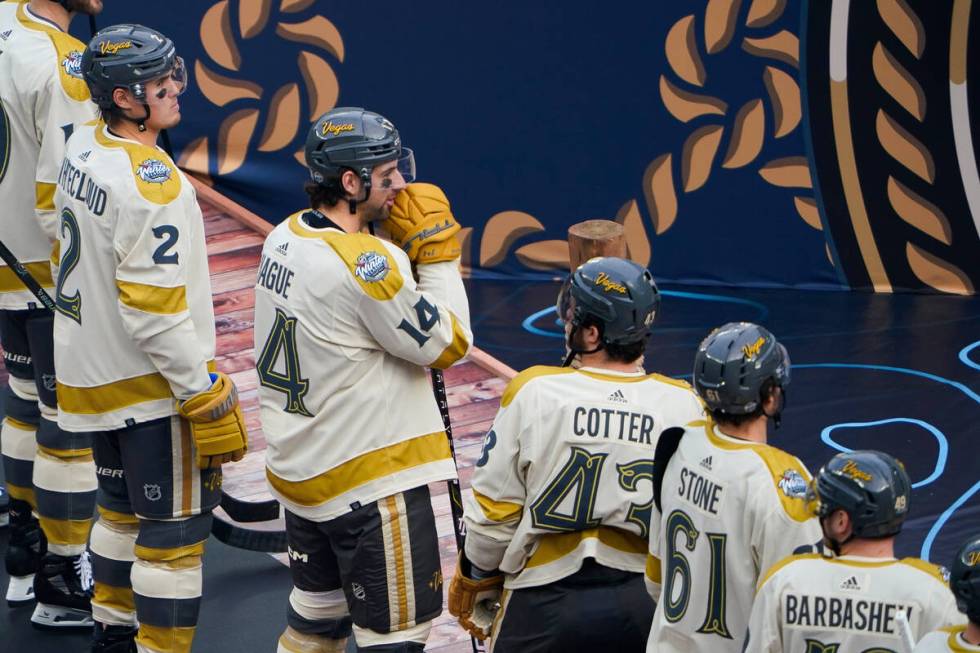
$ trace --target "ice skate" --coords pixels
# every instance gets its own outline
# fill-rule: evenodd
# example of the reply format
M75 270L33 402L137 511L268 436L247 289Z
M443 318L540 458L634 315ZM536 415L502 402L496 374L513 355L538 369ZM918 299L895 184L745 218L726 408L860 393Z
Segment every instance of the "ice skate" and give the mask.
M91 614L92 575L87 551L78 556L69 557L49 554L42 559L41 566L35 577L34 592L37 603L31 619L33 626L41 628L91 628L94 624Z

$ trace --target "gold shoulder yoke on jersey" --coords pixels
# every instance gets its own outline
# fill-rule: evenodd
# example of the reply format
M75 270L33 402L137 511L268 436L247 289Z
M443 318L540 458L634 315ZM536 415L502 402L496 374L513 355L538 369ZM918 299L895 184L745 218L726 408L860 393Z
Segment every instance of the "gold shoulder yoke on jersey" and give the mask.
M808 553L804 554L797 554L788 556L771 566L760 579L757 585L756 592L758 592L772 576L785 567L794 562L802 560L825 559L821 554L815 553Z
M711 444L721 449L732 451L752 451L763 461L770 473L776 493L787 516L798 522L804 522L813 517L806 509L804 497L806 486L811 480L810 474L797 458L771 445L752 442L737 443L719 436L715 431L715 424L709 420L699 420L688 425L694 427L703 427Z
M677 379L656 373L649 374L647 378L652 378L665 383L676 386L689 391L693 391L691 384L681 379Z
M571 374L576 372L574 368L551 366L537 365L539 366L533 366L522 371L510 381L505 389L501 399L501 407L506 407L511 403L518 393L527 383L536 378L544 376L567 374Z
M48 36L56 51L58 68L61 85L67 95L74 100L79 102L90 101L91 97L87 86L80 73L81 56L85 48L84 44L74 37L51 26L32 20L27 16L24 3L17 7L17 19L24 28L43 33ZM71 73L79 70L77 76Z
M346 233L331 229L327 230L314 230L307 227L300 220L301 212L291 215L288 221L291 232L305 238L321 240L332 248L344 263L365 294L379 301L387 301L395 297L404 284L404 279L397 264L381 240L369 234L355 233Z
M933 577L945 586L948 582L939 566L919 558L911 557L899 559L899 563L915 568Z
M131 141L114 139L106 134L106 124L99 120L94 127L95 140L100 146L110 149L122 149L129 157L131 164L131 171L134 182L141 196L148 201L160 205L167 205L180 195L182 184L180 174L177 168L167 155L159 149L145 146Z

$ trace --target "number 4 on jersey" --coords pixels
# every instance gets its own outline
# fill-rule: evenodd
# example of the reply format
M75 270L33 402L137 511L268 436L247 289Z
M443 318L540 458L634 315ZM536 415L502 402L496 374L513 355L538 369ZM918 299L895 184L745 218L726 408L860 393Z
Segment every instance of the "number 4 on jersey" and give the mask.
M303 400L309 389L309 380L301 378L300 367L296 343L297 318L286 315L282 310L276 308L276 318L256 365L258 375L261 385L286 394L287 400L284 409L287 413L299 414L309 417L313 416L304 405ZM278 372L275 368L281 354L283 359L283 372Z

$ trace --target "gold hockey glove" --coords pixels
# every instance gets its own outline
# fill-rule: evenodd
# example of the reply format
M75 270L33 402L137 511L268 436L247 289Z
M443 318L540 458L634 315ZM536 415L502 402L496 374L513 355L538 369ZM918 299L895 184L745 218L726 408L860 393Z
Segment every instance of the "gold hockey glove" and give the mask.
M235 386L231 379L224 373L219 372L211 376L215 379L213 385L208 390L201 392L178 404L178 413L188 421L197 447L197 466L203 469L220 467L223 463L242 460L247 450L247 433Z
M495 616L500 607L499 600L502 593L503 575L496 575L480 580L474 580L463 573L461 567L462 551L457 561L456 571L449 587L448 602L449 612L458 619L461 626L482 643L490 634Z
M440 187L425 183L412 183L396 195L389 217L381 224L391 237L408 255L413 264L419 265L454 260L461 255L461 247L456 235L461 228L452 214L448 200Z

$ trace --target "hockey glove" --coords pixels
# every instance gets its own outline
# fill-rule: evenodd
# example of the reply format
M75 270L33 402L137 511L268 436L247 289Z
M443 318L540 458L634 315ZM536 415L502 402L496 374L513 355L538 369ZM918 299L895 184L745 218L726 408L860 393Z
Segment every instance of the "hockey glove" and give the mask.
M449 202L442 190L435 185L424 183L414 183L409 185L396 196L388 218L382 225L393 241L405 251L413 264L420 265L453 260L461 255L461 246L456 236L461 228L451 212Z
M214 382L208 390L201 392L178 404L178 413L188 421L197 447L197 465L203 469L220 467L223 463L242 460L247 450L247 433L235 386L231 379L224 373L219 372L211 375Z
M502 593L503 576L498 574L478 580L469 577L462 572L462 553L460 553L455 574L449 586L448 605L449 612L457 618L461 626L482 643L490 634L495 616L500 607L499 601Z

